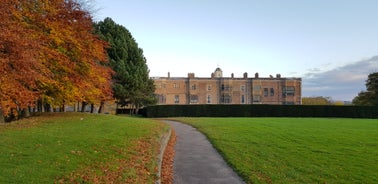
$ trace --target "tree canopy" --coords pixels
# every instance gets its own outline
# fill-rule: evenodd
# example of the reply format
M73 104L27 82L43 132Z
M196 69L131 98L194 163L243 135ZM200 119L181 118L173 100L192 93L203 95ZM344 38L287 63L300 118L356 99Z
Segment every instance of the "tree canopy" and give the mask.
M364 105L377 106L378 104L378 72L374 73L372 73L368 75L368 78L365 83L367 91L361 91L353 100L353 104L356 105Z
M302 105L330 105L332 104L330 98L331 97L327 97L319 96L317 97L303 97L302 100Z
M94 103L111 97L112 93L110 81L112 70L104 64L107 62L105 47L107 43L101 40L93 31L93 22L89 12L82 9L81 4L74 0L2 0L0 8L0 73L0 107L2 113L9 114L12 109L26 108L34 105L38 99L51 104L60 105L72 101L85 101L89 103Z
M146 63L146 59L143 54L143 50L139 48L137 43L129 31L121 25L117 24L110 18L105 18L104 20L97 23L95 25L96 32L106 41L111 45L107 49L109 60L109 64L114 71L115 72L112 77L114 96L117 100L117 103L122 106L130 105L136 108L145 105L156 103L156 100L154 96L155 87L152 79L149 78L149 71Z

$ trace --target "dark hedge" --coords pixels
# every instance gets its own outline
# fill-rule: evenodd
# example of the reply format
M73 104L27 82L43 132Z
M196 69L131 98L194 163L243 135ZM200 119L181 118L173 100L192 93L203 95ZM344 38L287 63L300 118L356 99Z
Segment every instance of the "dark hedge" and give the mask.
M378 106L349 106L311 105L313 106L307 105L157 105L147 107L142 111L144 116L149 118L168 117L329 117L352 118L378 118Z

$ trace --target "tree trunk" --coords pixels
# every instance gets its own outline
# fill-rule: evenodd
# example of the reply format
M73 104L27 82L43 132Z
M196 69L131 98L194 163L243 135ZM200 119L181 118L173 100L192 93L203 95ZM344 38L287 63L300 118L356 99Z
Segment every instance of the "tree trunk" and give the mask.
M30 113L29 108L23 108L21 112L21 118L26 118L30 117Z
M60 112L65 112L65 102L63 102L60 108Z
M0 109L0 123L5 123L5 118L1 108Z
M86 102L82 102L81 112L85 112L86 107L87 103Z
M43 104L42 99L39 99L37 102L37 111L39 112L43 112Z
M94 113L94 105L95 104L91 103L91 108L90 113Z
M133 106L134 105L130 104L129 115L131 116L133 113Z
M103 108L104 104L104 101L101 101L98 111L99 114L102 113Z
M11 108L10 112L6 118L6 121L9 122L17 120L17 115L16 117L17 113L16 115L17 111L17 109L13 108Z
M77 111L75 112L80 112L80 102L78 100L77 105Z
M140 107L139 105L140 104L136 105L135 114L136 115L138 115Z
M46 112L46 110L44 104L42 102L41 107L41 111L39 112Z
M45 112L52 112L53 110L50 104L46 103L44 106L45 108Z

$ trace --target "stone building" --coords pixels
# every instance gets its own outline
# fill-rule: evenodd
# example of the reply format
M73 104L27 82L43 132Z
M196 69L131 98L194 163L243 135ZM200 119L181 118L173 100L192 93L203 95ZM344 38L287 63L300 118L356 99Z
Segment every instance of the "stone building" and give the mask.
M281 78L281 74L277 74L276 77L271 76L266 78L260 78L257 72L253 78L249 78L247 73L244 73L243 78L235 78L233 73L230 77L223 77L222 69L218 68L212 73L210 78L203 78L195 77L195 73L189 73L187 77L170 77L169 72L167 77L155 77L153 78L156 88L155 93L158 99L158 105L171 104L281 104L288 105L301 104L301 78Z

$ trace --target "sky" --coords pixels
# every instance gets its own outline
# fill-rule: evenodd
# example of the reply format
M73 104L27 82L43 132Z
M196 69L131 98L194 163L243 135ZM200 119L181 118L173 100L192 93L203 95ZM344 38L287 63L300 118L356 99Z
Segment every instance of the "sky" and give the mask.
M188 73L195 73L196 77L210 77L212 72L219 66L223 71L223 75L227 77L234 73L235 77L242 77L245 72L252 78L257 71L261 77L279 74L283 77L302 77L302 96L324 96L336 100L351 101L361 91L366 90L365 81L369 73L378 72L378 0L372 0L232 0L94 0L92 5L95 10L94 17L95 21L100 21L107 17L111 18L117 23L128 29L144 52L150 72L151 77L167 76L169 71L172 77L186 77Z

